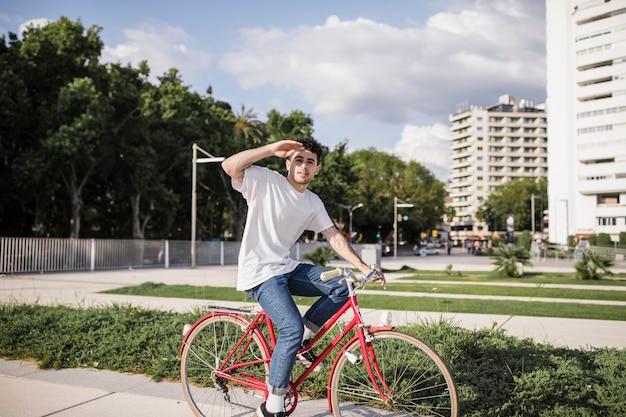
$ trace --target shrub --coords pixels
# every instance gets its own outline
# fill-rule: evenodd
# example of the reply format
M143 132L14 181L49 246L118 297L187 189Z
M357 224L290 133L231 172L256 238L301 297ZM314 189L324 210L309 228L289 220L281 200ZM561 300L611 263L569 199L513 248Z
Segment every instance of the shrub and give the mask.
M316 265L325 266L327 265L328 261L331 257L335 256L335 251L331 248L327 246L317 246L313 251L303 254L302 258L311 262Z
M519 234L517 242L517 246L518 246L525 249L526 251L530 251L532 242L532 235L530 231L528 230L524 230Z
M496 266L495 270L502 276L507 277L519 277L523 275L523 266L532 266L532 263L529 261L530 257L529 252L525 249L519 246L509 245L502 245L494 249L493 254L491 258L495 261L491 262Z
M582 253L582 259L574 264L576 272L576 277L581 280L600 280L603 274L611 274L609 268L613 266L614 262L611 258L595 253L591 250L587 250Z
M592 246L611 247L615 246L609 234L605 233L600 233L595 235L591 235L589 238L589 244Z
M503 417L526 416L555 417L603 416L616 417L626 415L626 404L623 399L626 391L626 349L605 348L584 350L561 348L514 337L495 327L476 330L465 329L448 320L441 319L402 326L397 329L417 336L434 348L448 365L456 381L463 415L475 417ZM41 366L58 368L87 367L149 374L156 380L175 380L180 378L178 350L181 342L183 323L192 323L205 312L174 313L115 304L104 308L75 309L68 307L49 307L37 305L0 304L0 356L7 358L37 360ZM304 394L315 397L326 394L328 369L321 373L314 373L304 388ZM334 329L328 337L335 336L339 330Z

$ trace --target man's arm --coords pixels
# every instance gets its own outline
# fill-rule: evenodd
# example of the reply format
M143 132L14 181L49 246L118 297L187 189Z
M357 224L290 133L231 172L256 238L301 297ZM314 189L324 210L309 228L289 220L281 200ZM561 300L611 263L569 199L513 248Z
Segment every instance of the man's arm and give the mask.
M360 270L364 275L368 275L371 271L370 265L366 264L355 251L343 235L333 226L321 232L332 248L344 259ZM384 275L380 269L377 270L381 281L381 285L384 285L386 281Z
M304 147L300 142L288 140L284 140L256 148L243 151L233 155L224 160L221 165L226 174L238 182L242 182L243 180L245 169L256 162L268 157L273 156L286 158L294 152L303 151Z

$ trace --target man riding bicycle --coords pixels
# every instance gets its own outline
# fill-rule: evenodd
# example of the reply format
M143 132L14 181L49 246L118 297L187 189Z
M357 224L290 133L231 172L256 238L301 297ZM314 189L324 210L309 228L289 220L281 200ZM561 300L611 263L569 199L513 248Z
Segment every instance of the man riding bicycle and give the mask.
M347 287L336 280L322 281L319 276L326 268L296 261L290 257L290 249L306 230L322 234L331 247L343 258L367 276L372 269L359 257L343 235L335 227L320 198L308 189L309 184L321 169L320 160L322 148L314 139L302 139L297 141L286 140L243 151L233 155L222 162L223 169L232 178L231 182L234 189L242 193L248 205L248 212L239 257L237 288L259 303L276 325L280 334L270 364L269 378L267 382L268 398L257 410L258 417L284 417L284 399L297 352L347 300ZM271 156L286 158L287 177L269 169L254 165L258 161ZM302 317L291 295L320 297ZM298 356L298 360L309 365L315 358L310 351ZM384 274L378 269L379 279L385 284Z

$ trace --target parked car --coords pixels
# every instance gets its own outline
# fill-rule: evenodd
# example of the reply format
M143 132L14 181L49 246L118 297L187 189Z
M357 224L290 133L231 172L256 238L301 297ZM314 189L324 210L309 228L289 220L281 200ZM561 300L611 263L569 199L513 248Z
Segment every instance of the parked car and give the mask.
M426 245L418 247L414 253L415 256L425 256L438 255L439 251L436 249L434 244L430 243Z

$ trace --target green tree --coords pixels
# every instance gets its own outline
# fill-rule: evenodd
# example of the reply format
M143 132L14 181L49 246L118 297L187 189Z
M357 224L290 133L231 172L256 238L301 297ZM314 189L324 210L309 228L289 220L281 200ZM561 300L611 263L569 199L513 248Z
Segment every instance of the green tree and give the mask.
M273 108L267 115L266 130L270 137L271 142L288 139L293 140L300 138L312 137L314 133L313 124L313 120L310 116L299 110L295 110L288 114L282 114Z
M66 123L62 125L44 141L43 150L46 155L50 155L46 162L47 166L60 177L70 199L71 205L70 237L80 237L81 213L83 206L83 191L87 183L91 178L101 160L97 155L103 148L102 143L105 139L104 133L112 110L106 98L98 91L90 78L77 79L61 90L57 107L59 120L65 119Z
M38 209L38 201L42 192L35 187L30 187L16 175L16 167L19 166L20 155L28 152L35 147L37 141L31 130L32 125L33 103L29 89L22 77L26 70L24 60L20 57L21 43L15 34L9 32L8 41L4 35L0 36L0 101L0 160L0 187L3 191L3 202L0 206L0 230L3 236L27 236L34 232L36 236L41 231L37 217Z
M23 40L19 45L20 77L28 92L30 129L21 136L24 140L20 156L15 159L14 168L15 179L22 189L37 190L37 194L22 194L36 200L25 203L36 208L35 218L42 234L60 236L69 232L70 236L79 237L83 190L96 168L98 158L93 152L101 149L98 145L102 138L99 131L110 113L106 100L91 77L103 71L98 61L103 45L99 37L100 28L96 26L85 29L80 21L72 22L63 16L59 21L50 23L41 28L31 27L23 33ZM64 198L59 198L59 182L64 189ZM59 201L65 201L64 205L59 205Z
M547 209L547 180L544 178L536 178L527 177L523 178L518 178L498 186L495 191L490 194L480 209L482 215L484 220L492 230L503 230L505 225L506 218L511 215L515 218L515 230L531 230L533 216L535 220L535 228L542 224L543 214L543 210ZM534 213L531 213L531 206L534 206ZM535 204L530 203L534 196Z
M444 210L445 221L449 223L453 221L453 220L456 215L456 210L454 206L446 206Z
M246 147L253 147L258 146L264 142L266 134L265 133L264 125L261 121L257 119L258 114L251 109L246 109L244 105L241 105L240 112L236 114L236 119L234 129L237 136L242 139Z
M345 213L340 205L354 205L360 202L355 200L353 186L358 182L358 178L353 159L347 151L347 143L344 142L337 145L331 150L324 152L322 156L320 172L311 184L310 189L321 197L330 215L340 228L339 219L345 219Z
M420 164L412 161L407 163L394 155L372 149L355 151L351 156L354 160L355 168L358 182L354 184L354 201L365 205L355 222L360 227L364 229L367 241L374 241L380 225L383 238L391 235L393 228L394 196L404 202L414 204L413 208L403 209L401 214L408 216L408 221L401 221L398 225L399 233L403 233L403 239L412 242L417 242L421 233L434 228L440 221L444 211L444 200L446 193L443 183L436 179L433 174Z
M171 69L158 78L160 84L146 91L142 98L142 115L147 121L147 138L146 145L152 154L149 162L151 171L136 171L138 186L136 196L146 201L145 210L154 210L154 224L159 226L152 233L170 238L189 239L190 214L191 155L193 143L205 143L206 125L209 121L209 112L207 99L190 91L188 86L184 84L177 69ZM232 137L232 125L230 125L230 137Z
M240 193L232 188L230 178L226 175L218 164L203 164L198 167L198 214L197 223L202 237L208 237L212 238L216 236L233 237L241 237L247 210L247 206ZM203 138L197 141L199 146L217 156L227 157L246 148L242 139L235 134L234 124L236 123L236 117L228 107L219 102L213 102L212 97L206 97L205 101L206 109L202 121Z

